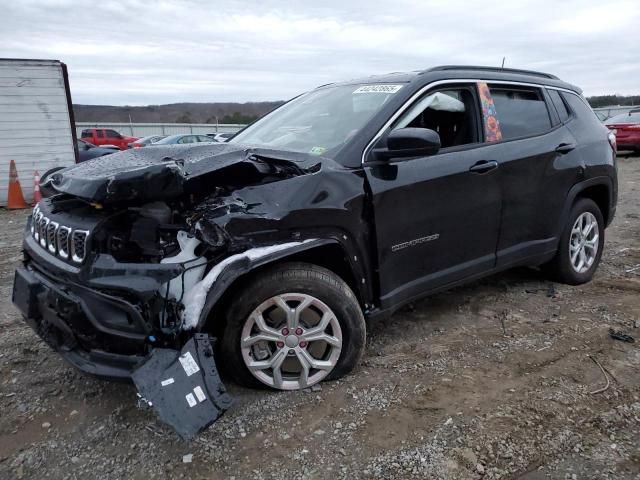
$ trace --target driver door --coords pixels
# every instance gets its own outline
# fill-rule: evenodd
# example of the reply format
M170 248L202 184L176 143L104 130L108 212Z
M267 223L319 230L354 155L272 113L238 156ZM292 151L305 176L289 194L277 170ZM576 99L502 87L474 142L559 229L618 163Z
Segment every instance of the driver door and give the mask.
M496 156L498 145L484 142L484 127L476 84L460 84L428 92L406 111L389 130L407 127L432 129L439 133L442 147L436 155L376 161L375 148L370 154L364 167L371 188L377 240L382 308L394 307L435 289L490 270L495 266L500 217L501 201ZM381 148L386 144L386 133L375 147Z

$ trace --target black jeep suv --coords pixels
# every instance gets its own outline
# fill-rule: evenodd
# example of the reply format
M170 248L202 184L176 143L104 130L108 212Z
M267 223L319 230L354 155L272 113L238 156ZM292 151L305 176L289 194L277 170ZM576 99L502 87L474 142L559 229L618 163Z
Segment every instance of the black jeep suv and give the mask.
M444 66L412 73L400 73L323 86L293 99L236 135L226 144L164 146L122 152L69 167L54 174L47 185L56 193L37 204L25 230L23 264L16 271L13 299L31 325L54 348L81 370L101 376L126 378L157 348L179 349L198 332L217 337L216 362L241 383L291 390L343 375L357 364L365 344L365 319L386 315L418 297L518 265L541 266L557 281L578 285L591 279L598 265L604 244L604 231L614 217L617 195L615 139L598 120L576 87L544 73L481 67Z

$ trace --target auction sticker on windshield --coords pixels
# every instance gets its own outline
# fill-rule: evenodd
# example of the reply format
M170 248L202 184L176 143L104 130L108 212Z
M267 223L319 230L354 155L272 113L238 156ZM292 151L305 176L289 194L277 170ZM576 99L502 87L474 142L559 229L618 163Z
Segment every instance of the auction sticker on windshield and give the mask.
M390 94L395 93L401 89L403 85L387 85L376 84L372 85L365 85L361 86L354 91L353 94L366 93L377 93Z

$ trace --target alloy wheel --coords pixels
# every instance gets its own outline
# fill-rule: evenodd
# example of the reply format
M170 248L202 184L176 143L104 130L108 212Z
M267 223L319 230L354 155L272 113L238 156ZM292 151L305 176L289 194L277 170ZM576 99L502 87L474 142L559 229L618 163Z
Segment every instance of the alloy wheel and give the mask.
M287 293L274 296L261 303L249 316L245 322L240 339L242 356L246 366L253 376L263 383L274 388L284 390L294 390L308 387L319 382L331 372L339 360L343 339L340 325L333 311L322 301L308 294L296 293Z
M569 246L569 257L572 268L578 273L583 273L589 270L595 261L598 252L599 242L599 226L596 218L592 213L587 211L578 216L571 231Z

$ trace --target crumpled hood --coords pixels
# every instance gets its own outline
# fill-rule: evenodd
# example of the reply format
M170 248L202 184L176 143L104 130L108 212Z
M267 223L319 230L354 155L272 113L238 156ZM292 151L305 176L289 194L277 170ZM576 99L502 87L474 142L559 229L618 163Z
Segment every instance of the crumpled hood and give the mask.
M189 180L242 163L249 163L262 173L276 173L285 171L290 174L298 175L317 170L323 158L303 153L252 147L226 143L202 145L178 145L156 146L129 150L94 159L66 168L55 173L50 179L50 184L57 192L69 194L96 203L115 203L175 198L186 193Z

